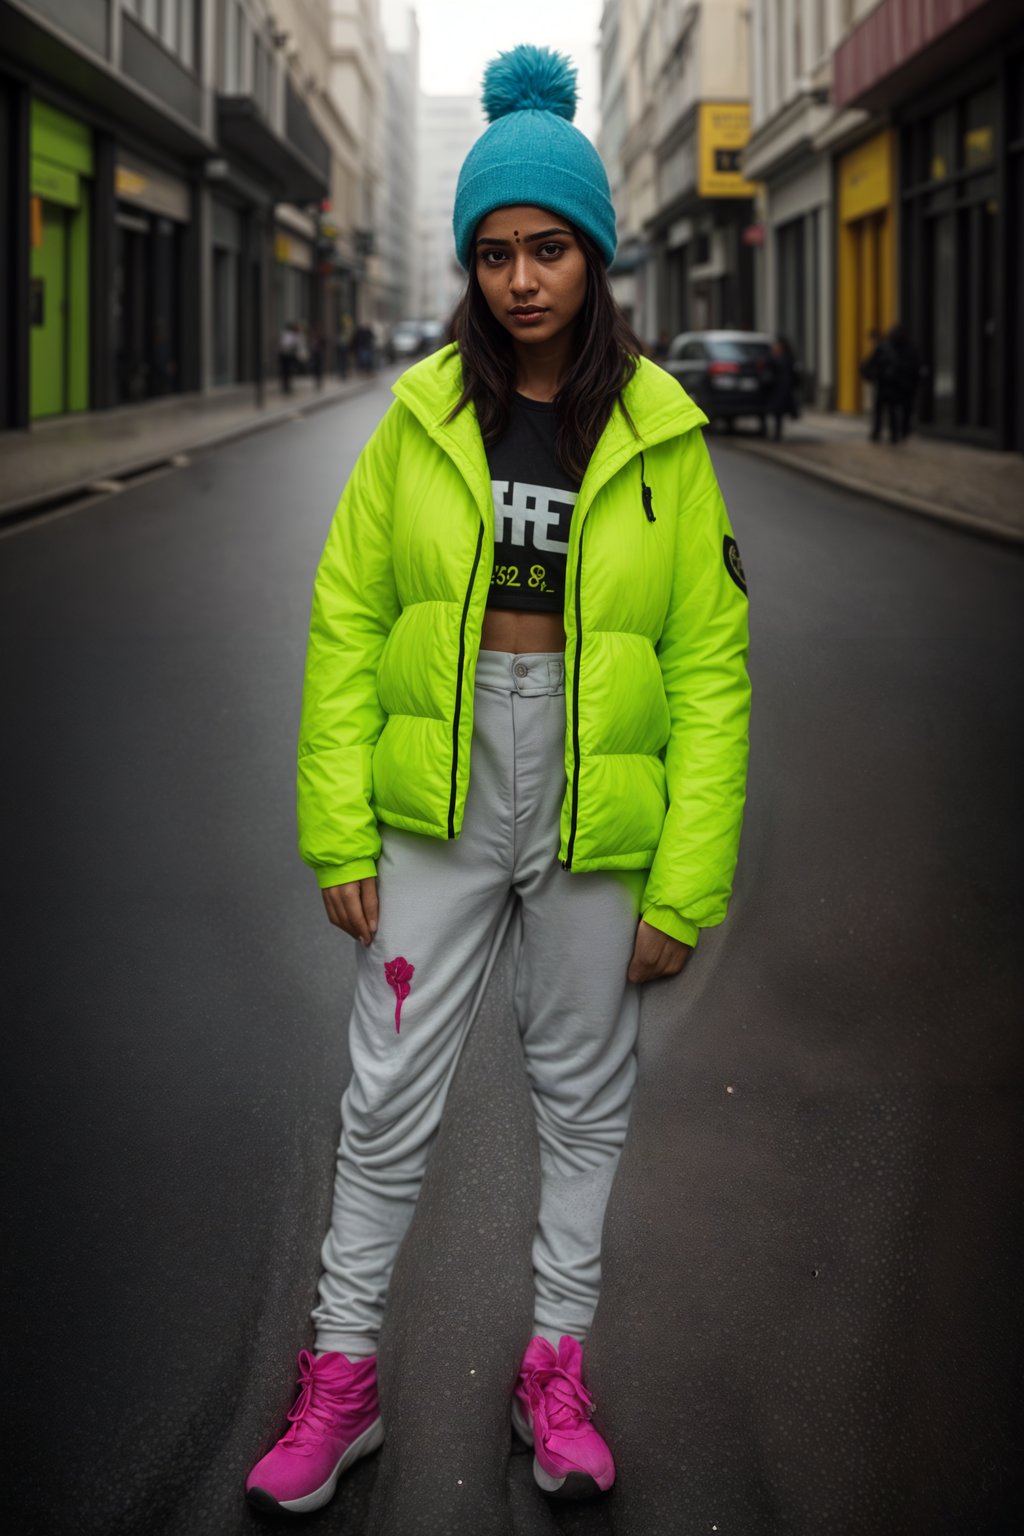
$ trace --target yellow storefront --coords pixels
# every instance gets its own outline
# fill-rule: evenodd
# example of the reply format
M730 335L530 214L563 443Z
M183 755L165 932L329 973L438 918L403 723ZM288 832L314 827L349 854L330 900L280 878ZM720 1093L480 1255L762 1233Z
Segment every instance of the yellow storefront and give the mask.
M871 347L871 330L885 331L895 322L895 217L894 136L886 130L847 153L838 161L836 404L839 411L857 412L864 408L864 388L858 368Z

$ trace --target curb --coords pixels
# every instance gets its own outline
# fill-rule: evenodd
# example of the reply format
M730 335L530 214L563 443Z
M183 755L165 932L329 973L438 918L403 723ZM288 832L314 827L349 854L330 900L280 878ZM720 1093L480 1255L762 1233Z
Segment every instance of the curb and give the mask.
M887 486L861 480L837 470L803 458L797 450L779 448L756 441L734 437L729 445L757 455L810 477L828 482L855 493L861 497L875 500L935 521L939 521L981 538L1010 545L1017 548L1024 547L1024 528L1017 529L915 496Z
M133 482L163 468L178 467L176 461L183 455L195 455L347 401L369 391L378 382L376 378L355 383L350 387L275 409L270 413L247 418L221 431L187 441L180 441L156 454L126 461L115 467L107 467L49 490L13 501L0 503L0 531L76 501L91 502L99 496L114 494L115 487L105 487L105 482L122 481Z

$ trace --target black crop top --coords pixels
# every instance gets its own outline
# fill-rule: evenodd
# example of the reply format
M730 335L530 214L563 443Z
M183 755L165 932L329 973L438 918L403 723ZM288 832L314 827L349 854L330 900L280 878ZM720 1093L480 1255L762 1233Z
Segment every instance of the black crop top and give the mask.
M553 402L537 402L515 393L506 432L487 450L495 514L495 561L486 603L490 607L563 613L570 520L580 485L560 467L554 451L556 408Z

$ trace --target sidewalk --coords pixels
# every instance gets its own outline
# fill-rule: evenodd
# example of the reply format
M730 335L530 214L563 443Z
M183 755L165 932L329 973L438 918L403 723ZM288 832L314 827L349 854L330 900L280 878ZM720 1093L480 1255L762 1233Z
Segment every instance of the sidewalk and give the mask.
M41 422L28 431L0 433L0 525L101 490L117 490L119 482L153 469L181 455L260 430L348 398L372 386L374 380L355 376L344 383L332 379L318 392L312 378L296 378L292 393L284 396L277 381L266 383L264 407L257 407L253 385L229 386L205 395L169 396L159 401ZM861 494L1005 542L1024 544L1024 458L915 435L900 445L869 442L867 419L806 411L796 423L787 420L785 440L780 444L739 431L721 441Z
M786 420L782 444L737 432L722 441L776 461L788 467L901 508L944 521L983 536L1024 545L1024 456L978 449L915 434L899 445L869 442L867 418L805 412L797 422Z
M227 386L206 395L190 394L105 411L57 418L36 424L28 431L0 433L0 523L17 521L38 511L103 490L118 490L117 482L153 469L181 455L260 430L348 398L373 386L374 379L355 375L344 382L332 378L318 391L312 378L295 378L291 394L283 394L278 381L266 381L264 407L257 406L253 384Z

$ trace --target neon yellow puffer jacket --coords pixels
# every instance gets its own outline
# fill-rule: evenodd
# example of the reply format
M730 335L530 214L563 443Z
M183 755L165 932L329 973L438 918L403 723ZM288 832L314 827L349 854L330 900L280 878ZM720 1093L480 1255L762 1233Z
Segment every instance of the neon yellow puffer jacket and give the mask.
M623 395L639 437L616 409L591 458L572 516L566 576L566 782L557 855L570 870L649 869L642 914L649 923L689 944L725 916L735 866L745 790L749 701L746 588L739 556L700 428L706 418L665 371L643 359ZM462 388L457 350L449 346L407 370L392 388L397 397L359 457L335 513L315 578L297 764L300 854L324 888L375 874L380 822L442 839L459 837L470 774L475 667L493 562L494 510L487 458L473 407L445 421Z

